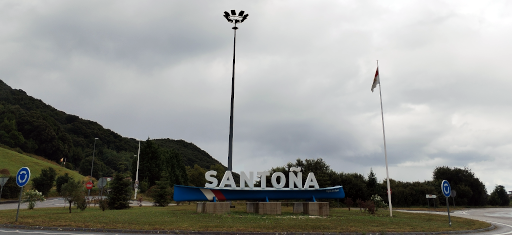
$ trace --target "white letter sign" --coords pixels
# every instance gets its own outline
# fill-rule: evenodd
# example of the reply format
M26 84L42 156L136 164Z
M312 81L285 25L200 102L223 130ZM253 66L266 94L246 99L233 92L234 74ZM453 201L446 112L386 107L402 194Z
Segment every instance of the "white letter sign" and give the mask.
M211 177L217 175L217 172L212 170L209 171L205 173L205 177L207 181L207 183L205 185L206 188L213 188L217 186L218 182L218 181L215 177ZM212 182L213 183L208 183L208 181Z

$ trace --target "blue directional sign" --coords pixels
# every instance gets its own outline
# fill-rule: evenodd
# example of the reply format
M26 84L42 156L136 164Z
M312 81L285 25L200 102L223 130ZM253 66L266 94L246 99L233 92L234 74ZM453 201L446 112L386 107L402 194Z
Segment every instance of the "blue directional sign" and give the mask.
M16 182L19 187L21 187L25 186L28 182L30 178L30 171L28 167L22 167L17 173L16 178Z
M448 181L447 180L443 180L441 186L442 192L445 197L450 197L451 193L451 187Z

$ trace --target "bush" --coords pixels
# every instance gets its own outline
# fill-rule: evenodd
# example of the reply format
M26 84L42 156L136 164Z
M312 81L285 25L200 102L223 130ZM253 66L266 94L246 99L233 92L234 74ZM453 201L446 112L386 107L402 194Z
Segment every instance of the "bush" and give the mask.
M387 205L383 200L378 194L374 194L376 195L372 195L371 200L371 202L372 200L375 206L375 211L377 211L379 207L380 208L387 208Z
M76 202L75 200L75 204L78 206L76 207L82 211L84 211L87 207L88 205L86 200L85 197L80 197Z
M108 199L106 198L103 198L99 199L98 203L101 210L104 211L108 208Z
M143 193L147 192L147 191L149 187L149 182L145 180L143 181L141 181L139 185L139 189L141 193Z
M168 182L164 181L158 181L156 185L152 187L150 193L150 197L152 197L154 201L154 206L159 206L164 207L169 205L172 201L173 194L173 190L168 186Z
M59 194L61 193L62 185L69 182L70 179L73 179L68 175L70 174L66 173L65 174L60 176L56 178L56 189Z
M51 167L46 168L42 170L40 175L36 177L32 180L33 188L41 192L43 195L48 196L49 191L50 191L53 186L57 174L55 170Z
M350 209L354 203L352 199L350 198L346 198L345 200L345 204L348 208L350 212Z
M371 214L375 214L376 210L376 207L374 202L370 200L369 200L364 203L364 204L367 211Z
M20 187L17 185L15 176L10 176L3 188L2 194L1 197L7 199L14 198L18 198L19 196L20 191Z
M30 190L26 192L25 192L23 196L23 202L28 202L28 209L32 210L35 206L38 200L39 201L45 201L45 199L41 192L39 192L36 190Z

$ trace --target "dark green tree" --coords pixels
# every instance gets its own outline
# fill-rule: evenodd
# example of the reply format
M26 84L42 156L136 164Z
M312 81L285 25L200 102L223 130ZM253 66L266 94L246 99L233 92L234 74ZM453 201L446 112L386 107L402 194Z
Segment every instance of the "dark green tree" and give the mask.
M150 187L156 184L156 181L160 179L160 173L162 170L161 152L158 146L153 141L148 138L148 139L141 144L140 158L139 161L139 181L147 181ZM135 175L137 166L136 165L136 160L131 163L135 163L132 167L132 179L135 179Z
M372 169L371 168L369 175L368 173L368 178L366 182L366 187L370 196L370 197L377 194L378 196L380 193L380 186L377 180L377 178Z
M226 168L220 164L213 164L215 165L211 165L209 170L213 170L217 172L217 175L214 177L219 181L217 182L221 182L223 175L225 174Z
M153 198L154 202L154 205L157 206L163 207L167 206L171 203L173 195L173 191L169 185L169 182L165 179L168 179L168 176L166 172L162 172L162 176L160 181L157 181L157 185L153 187L153 190L151 190L151 195L149 195Z
M89 176L91 173L91 167L93 167L93 173L92 173L94 178L98 179L104 176L112 176L113 174L113 170L104 164L99 158L95 157L94 160L94 166L92 166L92 161L93 157L91 155L90 157L84 158L81 162L79 167L79 171L81 175Z
M510 199L503 185L497 185L491 194L489 198L489 204L493 206L509 206L510 204Z
M361 174L357 173L339 173L340 183L343 187L344 193L345 191L345 196L351 198L355 200L359 199L365 201L371 198L370 197L366 185L367 185L365 177Z
M195 186L198 187L204 187L206 183L205 175L206 171L206 170L202 168L198 165L197 164L192 168L187 166L187 172L189 181L189 185Z
M114 210L126 209L130 207L129 202L131 194L131 182L125 178L125 175L120 173L115 173L112 182L110 183L111 189L111 193L107 195L108 201L108 208Z
M20 191L20 187L17 185L15 176L9 176L9 178L5 184L3 188L2 194L1 197L7 199L14 198L18 198L19 196Z
M68 173L63 174L65 175L61 175L56 178L56 189L59 194L61 194L62 185L69 182L69 181L73 179L70 177Z
M183 185L188 185L188 177L185 165L184 164L181 154L175 152L176 156L177 170L175 175L178 176L176 182L176 184Z
M441 185L442 180L447 180L450 184L452 188L457 191L457 200L461 205L476 206L484 206L487 201L487 192L485 186L474 174L469 168L463 168L463 169L455 167L451 168L447 166L438 167L434 170L433 175L434 184ZM439 185L438 190L438 195L442 195L441 188Z
M40 192L45 196L48 196L48 194L51 189L54 185L55 180L57 175L57 173L54 168L50 167L49 168L43 169L41 170L41 174L32 180L33 188Z

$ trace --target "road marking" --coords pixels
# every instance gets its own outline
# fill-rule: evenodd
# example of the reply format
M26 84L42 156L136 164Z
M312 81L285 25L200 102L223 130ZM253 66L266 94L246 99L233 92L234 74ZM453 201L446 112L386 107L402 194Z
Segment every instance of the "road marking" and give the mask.
M507 224L499 223L497 222L487 221L483 220L486 222L493 223L491 224L496 224L512 228L512 226ZM509 232L497 234L494 235L499 235L512 234L512 231Z

